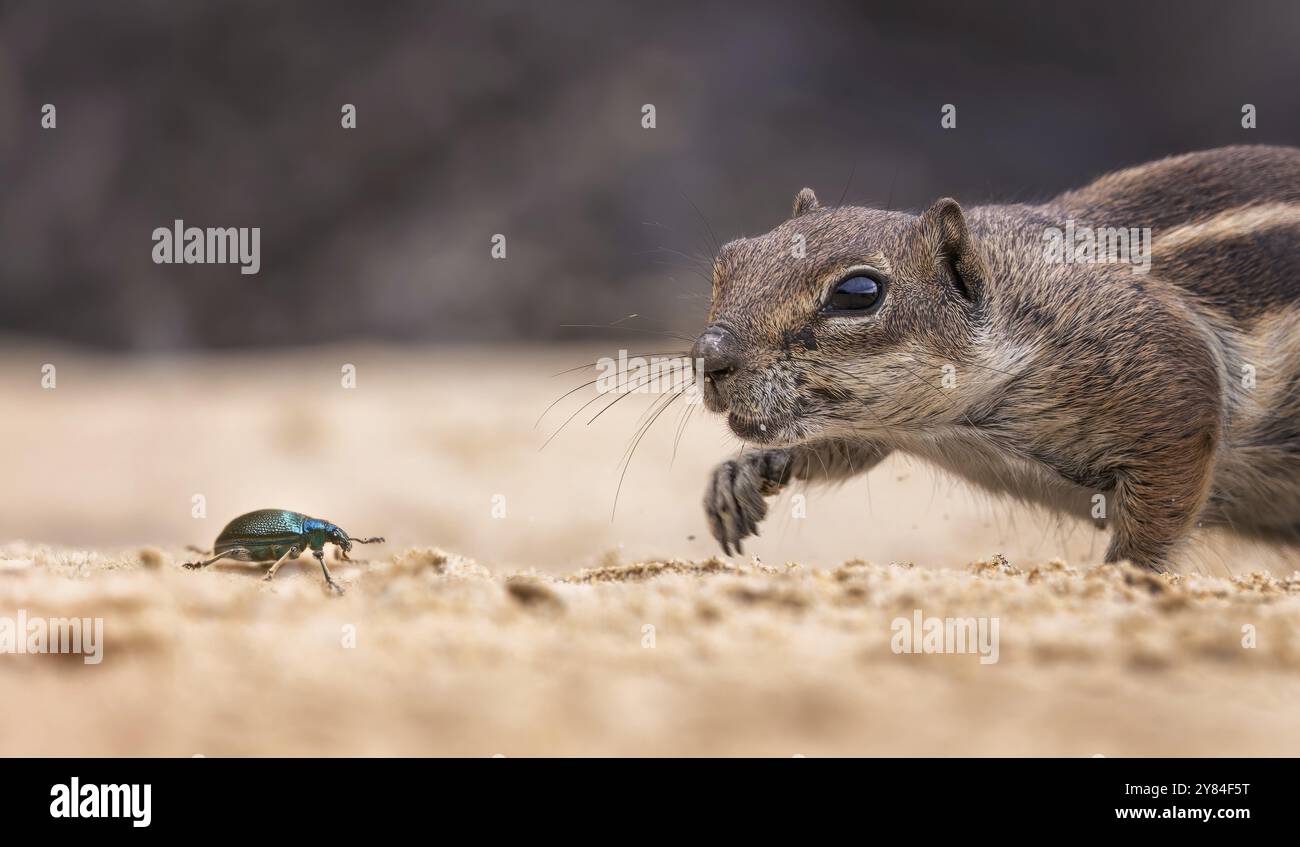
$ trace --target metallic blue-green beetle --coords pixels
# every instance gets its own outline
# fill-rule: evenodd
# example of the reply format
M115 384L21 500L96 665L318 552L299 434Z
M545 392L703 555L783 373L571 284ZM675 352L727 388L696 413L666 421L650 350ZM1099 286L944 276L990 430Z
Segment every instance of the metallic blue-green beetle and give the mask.
M344 593L331 577L324 556L324 544L333 543L340 549L342 558L346 559L353 543L367 544L385 542L383 537L352 538L337 525L296 512L278 509L262 509L239 516L226 525L215 541L213 549L214 556L206 561L184 564L189 569L203 568L223 559L253 562L274 562L263 579L270 581L283 562L295 558L308 549L321 565L326 583L339 594Z

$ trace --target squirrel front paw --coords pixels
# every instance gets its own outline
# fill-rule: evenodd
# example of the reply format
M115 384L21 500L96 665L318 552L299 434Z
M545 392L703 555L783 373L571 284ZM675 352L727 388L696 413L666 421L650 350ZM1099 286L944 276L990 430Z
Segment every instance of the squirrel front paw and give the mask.
M733 543L738 553L743 553L742 539L758 533L758 524L766 515L768 508L765 498L779 493L789 476L791 458L787 449L758 450L742 455L739 459L724 462L715 468L704 497L704 505L712 533L727 555L731 555Z

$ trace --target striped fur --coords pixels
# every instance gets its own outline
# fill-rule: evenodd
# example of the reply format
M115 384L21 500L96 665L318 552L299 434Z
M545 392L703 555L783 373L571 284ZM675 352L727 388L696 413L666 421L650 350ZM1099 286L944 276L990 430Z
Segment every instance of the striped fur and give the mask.
M807 188L796 199L795 216L763 236L732 241L717 256L710 326L724 326L742 348L744 365L705 388L705 403L758 449L716 469L704 500L714 533L727 548L757 530L768 497L791 479L836 480L862 473L894 449L924 458L982 487L1103 524L1113 531L1107 557L1162 570L1194 527L1212 523L1255 538L1300 540L1300 150L1274 147L1231 147L1170 158L1114 173L1043 204L963 208L946 198L919 215L851 207L823 208ZM1150 229L1150 273L1119 263L1057 262L1044 252L1045 232L1070 226ZM820 306L845 272L867 264L886 279L885 301L875 314L859 318L827 317Z

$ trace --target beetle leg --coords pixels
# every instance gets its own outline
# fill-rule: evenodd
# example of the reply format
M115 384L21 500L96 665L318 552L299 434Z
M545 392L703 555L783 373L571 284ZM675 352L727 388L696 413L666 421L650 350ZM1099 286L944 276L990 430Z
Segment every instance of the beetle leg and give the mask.
M186 563L182 566L192 570L206 567L224 558L231 557L242 553L251 555L252 551L246 548L240 547L234 547L223 552L205 561L201 562Z
M333 580L325 561L324 551L322 550L313 550L312 554L319 562L322 568L326 582L330 587L340 595L344 593L342 588Z
M293 558L297 558L300 552L299 547L291 547L273 564L264 577L264 581L270 581L274 578L275 574L281 565L288 559Z

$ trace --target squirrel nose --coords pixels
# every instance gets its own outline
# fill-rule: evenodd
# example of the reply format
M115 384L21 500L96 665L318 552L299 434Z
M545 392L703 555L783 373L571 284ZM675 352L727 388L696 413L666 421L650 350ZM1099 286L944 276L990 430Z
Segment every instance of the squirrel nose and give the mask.
M706 376L724 376L740 364L737 340L731 332L721 326L709 326L696 340L691 353L692 358L699 362Z

